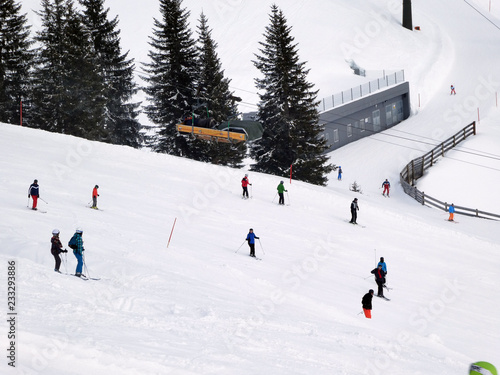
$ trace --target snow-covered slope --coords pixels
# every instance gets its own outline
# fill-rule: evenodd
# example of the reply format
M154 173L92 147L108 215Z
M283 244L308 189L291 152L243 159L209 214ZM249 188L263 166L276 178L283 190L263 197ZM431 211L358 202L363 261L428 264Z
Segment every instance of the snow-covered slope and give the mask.
M18 372L42 374L294 374L465 374L469 363L482 359L499 365L498 273L500 248L497 222L458 217L459 224L447 223L447 214L421 206L404 194L397 182L400 168L429 149L481 115L477 135L462 145L463 150L487 154L488 158L465 155L465 162L456 162L453 152L431 169L418 186L435 197L500 214L499 198L491 188L498 184L498 110L495 103L499 33L493 25L464 2L450 0L413 2L414 22L422 31L410 32L400 28L400 2L296 0L279 3L293 28L302 60L307 60L311 78L323 96L358 83L361 78L350 75L345 59L351 58L368 70L404 69L411 86L413 116L398 127L335 151L330 160L344 168L344 180L339 182L333 174L326 189L294 181L287 184L289 206L279 207L273 199L280 177L250 173L253 199L240 200L240 181L245 171L207 165L188 160L0 124L0 255L4 302L7 297L7 260L16 260L18 314L16 343ZM209 18L227 74L246 103L256 103L252 79L258 74L251 62L268 19L269 3L219 0L211 3L185 0L195 20L202 8ZM108 0L112 13L120 15L123 41L137 62L146 61L153 16L158 18L157 1L139 2ZM77 226L83 226L88 272L100 281L86 281L54 273L49 239L52 229L58 227L65 245ZM380 255L387 259L390 302L375 299L372 321L360 316L362 295L376 286L369 273ZM40 181L43 213L27 210L27 188L35 177ZM261 239L256 251L262 262L250 259L244 239L251 226ZM348 225L349 205L355 195L360 199L359 227ZM100 184L99 212L86 208L93 185ZM392 182L391 199L382 197L380 186L385 177ZM63 270L73 273L77 261L70 252ZM468 1L498 23L480 0ZM363 194L350 193L349 186L355 180L362 186ZM26 0L22 8L39 9L38 1ZM3 348L9 348L7 332L0 339ZM175 219L176 227L168 250L166 246ZM453 82L458 94L450 97L448 89ZM37 28L36 16L30 11L30 19Z
M297 182L286 182L288 206L278 206L273 199L279 177L250 173L252 199L241 200L239 184L243 171L212 166L174 157L86 141L77 138L7 125L0 125L2 219L0 223L1 277L7 283L7 260L16 260L17 289L17 366L43 374L139 374L312 374L367 374L371 373L408 374L435 372L442 374L460 374L472 360L496 358L498 352L497 279L499 266L496 222L461 218L459 224L445 222L446 214L417 205L396 188L387 199L376 189L356 195L348 190L348 181L332 181L328 189ZM52 229L59 228L65 245L77 226L83 227L88 273L100 281L87 281L54 273L49 241ZM388 264L388 285L394 289L386 293L392 301L375 300L372 321L361 316L360 297L375 285L370 272L379 256L384 256ZM43 213L27 209L26 189L35 177L40 181ZM250 258L244 239L251 226L260 238L256 251L261 261ZM348 224L349 203L355 195L360 201L359 227ZM100 184L99 212L87 208L93 185ZM61 269L73 274L77 262L70 252ZM177 221L170 245L166 247L175 217ZM8 347L6 334L0 339L4 347Z

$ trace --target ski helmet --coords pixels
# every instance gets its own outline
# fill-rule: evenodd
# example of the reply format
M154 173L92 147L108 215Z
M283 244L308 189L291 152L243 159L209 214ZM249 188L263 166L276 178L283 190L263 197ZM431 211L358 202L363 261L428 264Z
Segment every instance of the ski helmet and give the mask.
M384 257L381 257L380 260L382 262L384 262Z
M36 179L35 178L34 183L38 183L38 180Z
M249 231L253 231L253 228L250 228Z
M76 228L76 233L81 233L79 234L83 233L83 231L81 227L77 227L79 228Z
M52 232L53 235L57 235L61 232L57 229L54 229Z
M285 183L283 182L285 181L280 181L281 184Z
M98 189L100 187L98 185L94 185L96 186L94 187Z
M374 292L373 288L372 290L371 288L369 291L370 294L373 294Z

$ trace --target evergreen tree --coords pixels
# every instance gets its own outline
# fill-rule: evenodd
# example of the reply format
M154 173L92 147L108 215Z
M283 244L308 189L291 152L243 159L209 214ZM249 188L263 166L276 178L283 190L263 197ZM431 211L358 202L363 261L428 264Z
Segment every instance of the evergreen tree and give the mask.
M33 99L36 115L33 121L33 126L46 130L68 134L95 140L102 140L106 135L103 122L105 106L103 83L96 67L96 57L90 42L89 35L82 22L81 16L77 13L71 0L42 0L42 11L38 13L42 18L42 29L37 35L36 39L41 45L38 60L38 64L35 69L35 85Z
M255 143L251 150L251 157L257 161L252 166L252 170L283 176L288 174L291 165L293 165L293 177L298 180L325 186L327 180L326 174L332 171L332 165L326 165L328 158L324 154L327 148L326 141L322 136L323 127L318 122L319 115L317 109L317 91L313 91L313 85L306 80L309 70L305 69L305 63L299 61L297 47L291 34L291 27L288 26L282 11L274 4L271 8L270 25L266 27L265 42L260 42L262 47L254 65L260 70L264 77L256 80L257 88L263 92L260 96L258 116L264 127L264 132L261 140Z
M198 55L199 73L197 79L197 99L206 105L198 111L199 118L212 118L219 123L232 117L237 113L236 98L229 88L230 80L224 77L224 72L222 69L221 63L216 51L217 43L213 40L208 24L207 17L202 13L199 21L198 32ZM207 160L214 164L227 165L235 167L241 167L243 159L246 153L246 147L245 143L239 144L212 142L206 152Z
M104 9L104 0L79 0L84 7L83 18L85 26L89 32L94 51L96 55L95 65L98 69L105 88L104 95L106 102L106 115L104 119L104 126L107 131L107 139L102 139L115 144L122 144L137 148L141 143L142 137L140 132L141 126L137 119L139 103L130 103L131 98L137 91L137 87L133 80L134 66L132 59L127 59L128 52L122 55L120 44L120 30L117 29L118 17L111 20L107 18L109 9Z
M20 15L21 5L12 0L0 0L0 122L4 122L14 124L20 124L20 110L21 100L25 100L29 98L30 94L30 68L33 58L33 51L29 49L33 42L30 39L30 26L27 25L26 15ZM24 116L24 122L29 123L26 116Z
M148 74L144 79L149 85L143 90L147 93L152 104L145 107L145 111L151 121L159 127L158 141L154 148L159 152L163 152L174 155L200 159L201 155L197 153L197 144L201 141L194 141L177 133L176 124L185 116L192 112L194 102L197 64L195 44L188 26L189 12L181 7L182 0L160 0L160 12L163 20L154 19L154 27L150 45L153 49L148 53L152 63L145 64L145 69Z

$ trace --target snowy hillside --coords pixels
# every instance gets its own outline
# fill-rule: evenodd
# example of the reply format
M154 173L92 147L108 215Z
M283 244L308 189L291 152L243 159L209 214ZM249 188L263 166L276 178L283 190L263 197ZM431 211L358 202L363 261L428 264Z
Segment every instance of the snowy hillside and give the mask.
M347 182L332 183L328 189L297 182L286 183L290 205L279 207L273 199L279 178L250 172L253 199L241 200L239 182L244 171L210 166L179 158L81 140L77 138L1 124L0 148L2 152L2 218L0 224L2 279L6 280L7 261L13 259L17 262L18 366L43 374L265 374L369 374L380 368L385 374L463 373L470 362L480 359L497 359L499 338L495 296L500 292L497 281L499 262L496 222L461 218L459 224L447 223L445 214L415 204L397 189L390 199L377 194L361 194L359 221L364 227L347 224L349 204L355 195L347 189ZM65 245L77 226L83 227L88 274L102 279L85 281L54 273L49 241L52 229L59 228ZM388 265L389 302L375 298L372 321L360 316L362 295L375 286L371 274L376 258L384 255ZM43 213L27 209L26 188L34 177L40 181ZM261 239L256 249L261 262L248 257L248 245L241 246L250 226ZM99 212L87 208L92 186L100 184ZM61 270L73 273L77 262L70 252ZM177 222L168 250L166 246L175 217ZM1 344L7 345L5 334Z
M480 116L477 135L443 158L417 185L428 194L458 204L500 213L500 199L494 190L500 180L498 114L495 97L500 81L497 70L499 30L468 4L474 5L499 26L500 9L488 13L486 1L457 2L450 0L413 2L414 24L421 26L421 32L409 32L400 27L401 2L296 0L279 4L293 28L301 57L311 69L310 77L323 97L357 84L364 79L353 76L345 60L349 58L367 70L404 69L411 86L413 116L401 125L333 152L330 160L344 169L343 182L332 173L328 187L318 187L280 177L249 172L252 199L241 200L240 181L246 171L217 167L175 157L85 141L78 138L0 124L0 154L0 277L5 286L2 298L7 301L7 261L16 260L17 313L16 371L3 362L2 371L23 374L322 374L447 375L466 374L469 363L484 359L500 367L500 333L498 272L500 264L498 222L458 217L459 224L446 222L447 214L421 206L404 194L397 180L402 167ZM262 0L205 2L184 0L195 21L202 9L208 17L229 79L252 111L257 100L253 83L257 72L251 63L268 18L270 4ZM123 43L138 63L147 59L147 41L158 6L156 1L141 2L109 0L110 13L120 15ZM50 245L51 230L58 227L65 245L77 226L83 227L88 274L101 279L85 281L54 273ZM360 316L362 295L376 286L370 273L379 257L384 256L388 266L389 302L374 297L373 320ZM27 188L36 177L40 182L43 213L28 210ZM261 237L256 249L261 261L250 258L244 240L250 227ZM350 201L359 197L359 226L348 225ZM285 180L287 205L282 207L273 202L280 179ZM99 211L87 209L93 185L100 184ZM36 30L37 0L22 1ZM380 184L386 177L392 182L391 199L381 196ZM74 273L77 259L69 252L61 270ZM6 303L1 348L9 348ZM356 180L364 194L353 194L348 188ZM457 96L449 96L449 85L456 85ZM170 246L166 247L175 218L176 222Z

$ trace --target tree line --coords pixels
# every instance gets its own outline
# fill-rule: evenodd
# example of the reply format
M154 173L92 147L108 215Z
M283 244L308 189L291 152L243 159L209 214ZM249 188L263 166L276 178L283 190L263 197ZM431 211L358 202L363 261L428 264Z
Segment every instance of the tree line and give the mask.
M272 7L261 45L253 63L262 75L255 80L259 95L257 119L264 127L263 137L249 145L211 142L205 141L176 133L176 124L189 113L201 119L210 118L220 123L236 115L238 98L233 93L217 53L217 44L212 36L208 18L201 13L194 37L188 21L190 12L182 6L182 0L159 0L159 17L154 19L152 34L149 38L149 62L143 64L142 78L146 84L141 89L147 94L148 104L132 101L139 88L134 80L135 62L121 50L117 16L111 20L102 0L51 0L41 0L41 9L37 14L41 20L41 28L33 36L19 2L12 0L0 0L0 122L19 124L21 117L21 101L26 109L22 113L23 125L44 130L82 137L92 140L136 147L147 146L159 152L216 164L241 167L246 156L252 157L251 170L284 176L293 168L293 178L325 186L331 168L325 155L326 141L322 136L323 127L318 123L317 92L307 78L308 70L298 56L298 50L284 14L276 5ZM154 126L148 129L137 120L142 109Z

